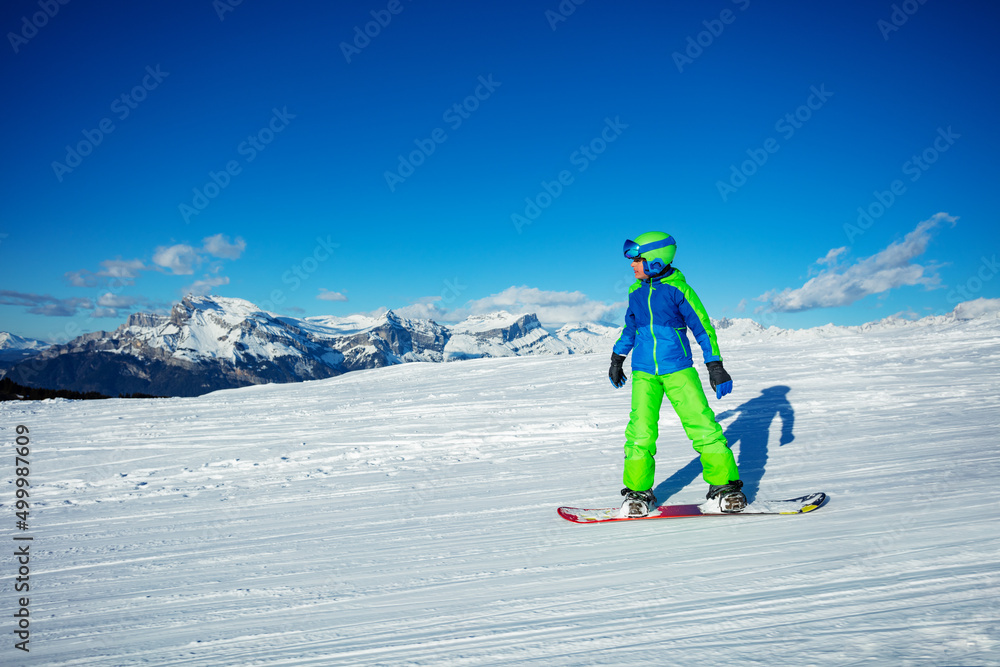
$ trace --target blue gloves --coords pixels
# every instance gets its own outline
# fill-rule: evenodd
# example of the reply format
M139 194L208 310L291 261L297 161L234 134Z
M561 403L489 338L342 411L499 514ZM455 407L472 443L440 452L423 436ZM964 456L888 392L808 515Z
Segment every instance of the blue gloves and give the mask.
M626 358L625 356L612 353L611 365L609 371L609 379L612 385L616 388L620 388L625 385L627 378L624 373L623 368L623 364Z
M731 392L733 387L733 382L731 377L725 370L721 361L711 361L707 365L711 387L716 390L717 399L720 399Z

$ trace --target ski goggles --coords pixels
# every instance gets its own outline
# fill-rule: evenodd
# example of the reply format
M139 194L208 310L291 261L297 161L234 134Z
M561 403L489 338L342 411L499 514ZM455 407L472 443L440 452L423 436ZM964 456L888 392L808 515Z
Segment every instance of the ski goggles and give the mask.
M626 240L623 247L624 256L630 260L634 260L640 257L643 253L676 244L672 236L666 237L668 238L641 245L631 240Z

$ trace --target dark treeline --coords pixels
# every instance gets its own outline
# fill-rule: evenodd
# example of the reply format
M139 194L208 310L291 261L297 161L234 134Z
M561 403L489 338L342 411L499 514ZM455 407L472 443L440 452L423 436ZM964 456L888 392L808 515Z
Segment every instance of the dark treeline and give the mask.
M29 387L15 383L9 378L1 378L0 383L0 401L21 400L41 400L53 398L58 398L82 400L107 399L112 397L96 392L79 392L67 390ZM117 398L160 398L152 395L137 393L131 394L119 394Z

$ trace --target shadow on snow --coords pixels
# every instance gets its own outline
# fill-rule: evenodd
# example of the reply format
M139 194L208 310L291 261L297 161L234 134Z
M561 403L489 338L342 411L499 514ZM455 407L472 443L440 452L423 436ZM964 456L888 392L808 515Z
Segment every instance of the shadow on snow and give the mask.
M782 385L777 385L762 390L761 395L742 404L736 408L716 415L719 421L738 415L736 419L724 430L730 449L739 442L739 452L737 463L744 485L743 490L749 502L755 500L768 458L768 440L770 427L775 417L780 417L782 422L781 434L778 445L782 446L793 441L794 411L787 397L790 387ZM654 494L661 504L699 477L703 470L699 458L695 458L654 488Z

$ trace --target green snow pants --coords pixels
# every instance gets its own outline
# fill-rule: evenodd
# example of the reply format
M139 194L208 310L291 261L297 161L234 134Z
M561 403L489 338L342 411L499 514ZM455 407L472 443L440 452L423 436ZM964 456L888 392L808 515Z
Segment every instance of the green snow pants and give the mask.
M656 446L660 408L665 394L675 410L687 435L691 439L693 447L699 454L703 469L703 480L709 484L723 484L740 479L733 455L712 410L709 406L697 370L692 367L664 375L654 375L639 371L633 371L630 420L626 429L625 458L623 480L626 487L636 491L644 491L652 488L654 480Z

